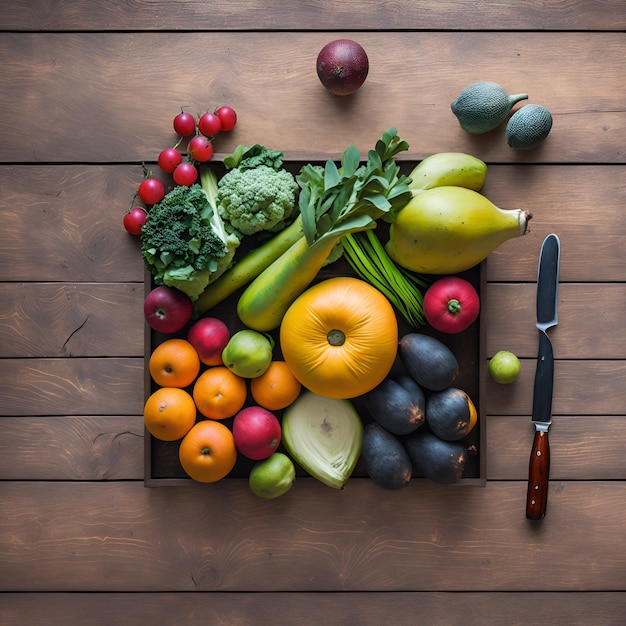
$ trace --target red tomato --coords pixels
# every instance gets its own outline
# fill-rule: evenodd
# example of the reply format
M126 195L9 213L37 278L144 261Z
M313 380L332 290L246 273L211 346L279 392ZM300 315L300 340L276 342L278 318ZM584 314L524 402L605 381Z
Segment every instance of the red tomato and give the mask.
M185 137L190 135L194 133L196 128L196 124L194 116L191 113L182 112L175 116L173 121L173 125L174 129L178 135Z
M138 195L143 202L148 205L152 205L161 201L165 194L164 184L159 180L150 176L144 180L139 186L138 191Z
M237 120L237 116L235 110L228 106L221 106L215 110L215 114L219 117L222 126L221 130L225 131L229 131L233 129L236 124Z
M161 170L167 173L172 173L178 164L179 165L182 161L182 155L176 148L166 148L158 155L158 164Z
M198 130L204 135L208 137L212 137L218 134L222 128L222 123L220 119L216 114L210 113L205 113L198 119Z
M173 178L177 185L190 186L195 183L198 177L198 172L194 165L188 162L183 162L177 166L173 173Z
M203 135L196 135L188 142L188 151L190 156L197 162L206 162L212 158L214 150L211 140Z
M123 219L123 225L127 232L132 235L137 235L141 234L143 225L146 223L147 217L146 211L140 207L134 207L127 213L125 215Z

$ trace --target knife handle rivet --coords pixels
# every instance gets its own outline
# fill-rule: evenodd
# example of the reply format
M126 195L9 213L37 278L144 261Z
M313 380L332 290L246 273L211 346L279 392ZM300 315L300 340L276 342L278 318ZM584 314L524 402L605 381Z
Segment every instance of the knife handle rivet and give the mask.
M541 451L537 451L536 454L536 456L539 456L537 457L541 456Z

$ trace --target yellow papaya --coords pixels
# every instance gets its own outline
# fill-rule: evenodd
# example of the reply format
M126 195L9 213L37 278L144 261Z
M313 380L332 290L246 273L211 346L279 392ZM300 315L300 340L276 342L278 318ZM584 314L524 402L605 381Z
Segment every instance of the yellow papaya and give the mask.
M477 265L501 244L510 239L524 235L528 232L528 223L533 215L521 209L508 210L499 208L484 196L473 190L455 186L445 186L430 189L418 194L396 213L390 227L390 238L386 245L387 254L399 265L414 272L439 275L459 273Z
M458 186L480 191L485 182L487 171L487 165L481 160L469 154L457 152L434 153L421 161L410 173L411 182L409 186L414 192L444 186Z

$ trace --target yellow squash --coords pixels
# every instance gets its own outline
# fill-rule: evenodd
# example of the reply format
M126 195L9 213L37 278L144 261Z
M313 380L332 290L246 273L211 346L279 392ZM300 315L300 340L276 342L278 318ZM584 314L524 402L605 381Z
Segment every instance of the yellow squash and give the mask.
M309 288L296 299L286 312L280 328L280 345L284 359L291 370L304 387L321 396L338 399L349 399L366 393L378 385L388 374L396 358L398 341L398 326L394 311L388 300L376 289L364 281L349 277L337 277L325 280Z
M461 187L445 186L430 189L418 194L397 213L390 227L390 238L386 245L387 253L398 265L415 272L440 275L454 274L467 270L481 262L496 248L507 240L526 234L531 214L520 209L508 210L499 208L478 192Z

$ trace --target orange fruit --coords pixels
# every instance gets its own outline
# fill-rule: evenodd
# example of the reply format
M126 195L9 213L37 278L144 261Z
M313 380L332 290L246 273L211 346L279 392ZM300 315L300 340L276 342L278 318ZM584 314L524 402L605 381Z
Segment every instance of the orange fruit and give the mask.
M196 422L196 407L193 399L189 393L183 389L174 387L161 387L149 396L144 405L144 423L151 435L158 439L166 441L175 441L185 436Z
M215 482L225 477L233 468L237 459L237 454L232 433L223 423L211 420L202 420L193 426L180 443L179 450L179 460L185 472L193 479L200 482L208 483Z
M195 382L193 389L193 398L200 413L207 418L218 420L232 417L244 406L247 396L246 380L238 376L225 366L215 366L204 371Z
M165 341L157 346L152 353L149 360L149 370L153 380L161 387L177 387L182 388L191 385L198 375L200 370L200 360L196 350L191 343L184 339L174 338Z
M285 361L272 361L266 371L260 376L251 380L250 386L252 396L257 404L269 410L279 410L285 408L294 402L300 394L301 388L301 384L295 376Z

